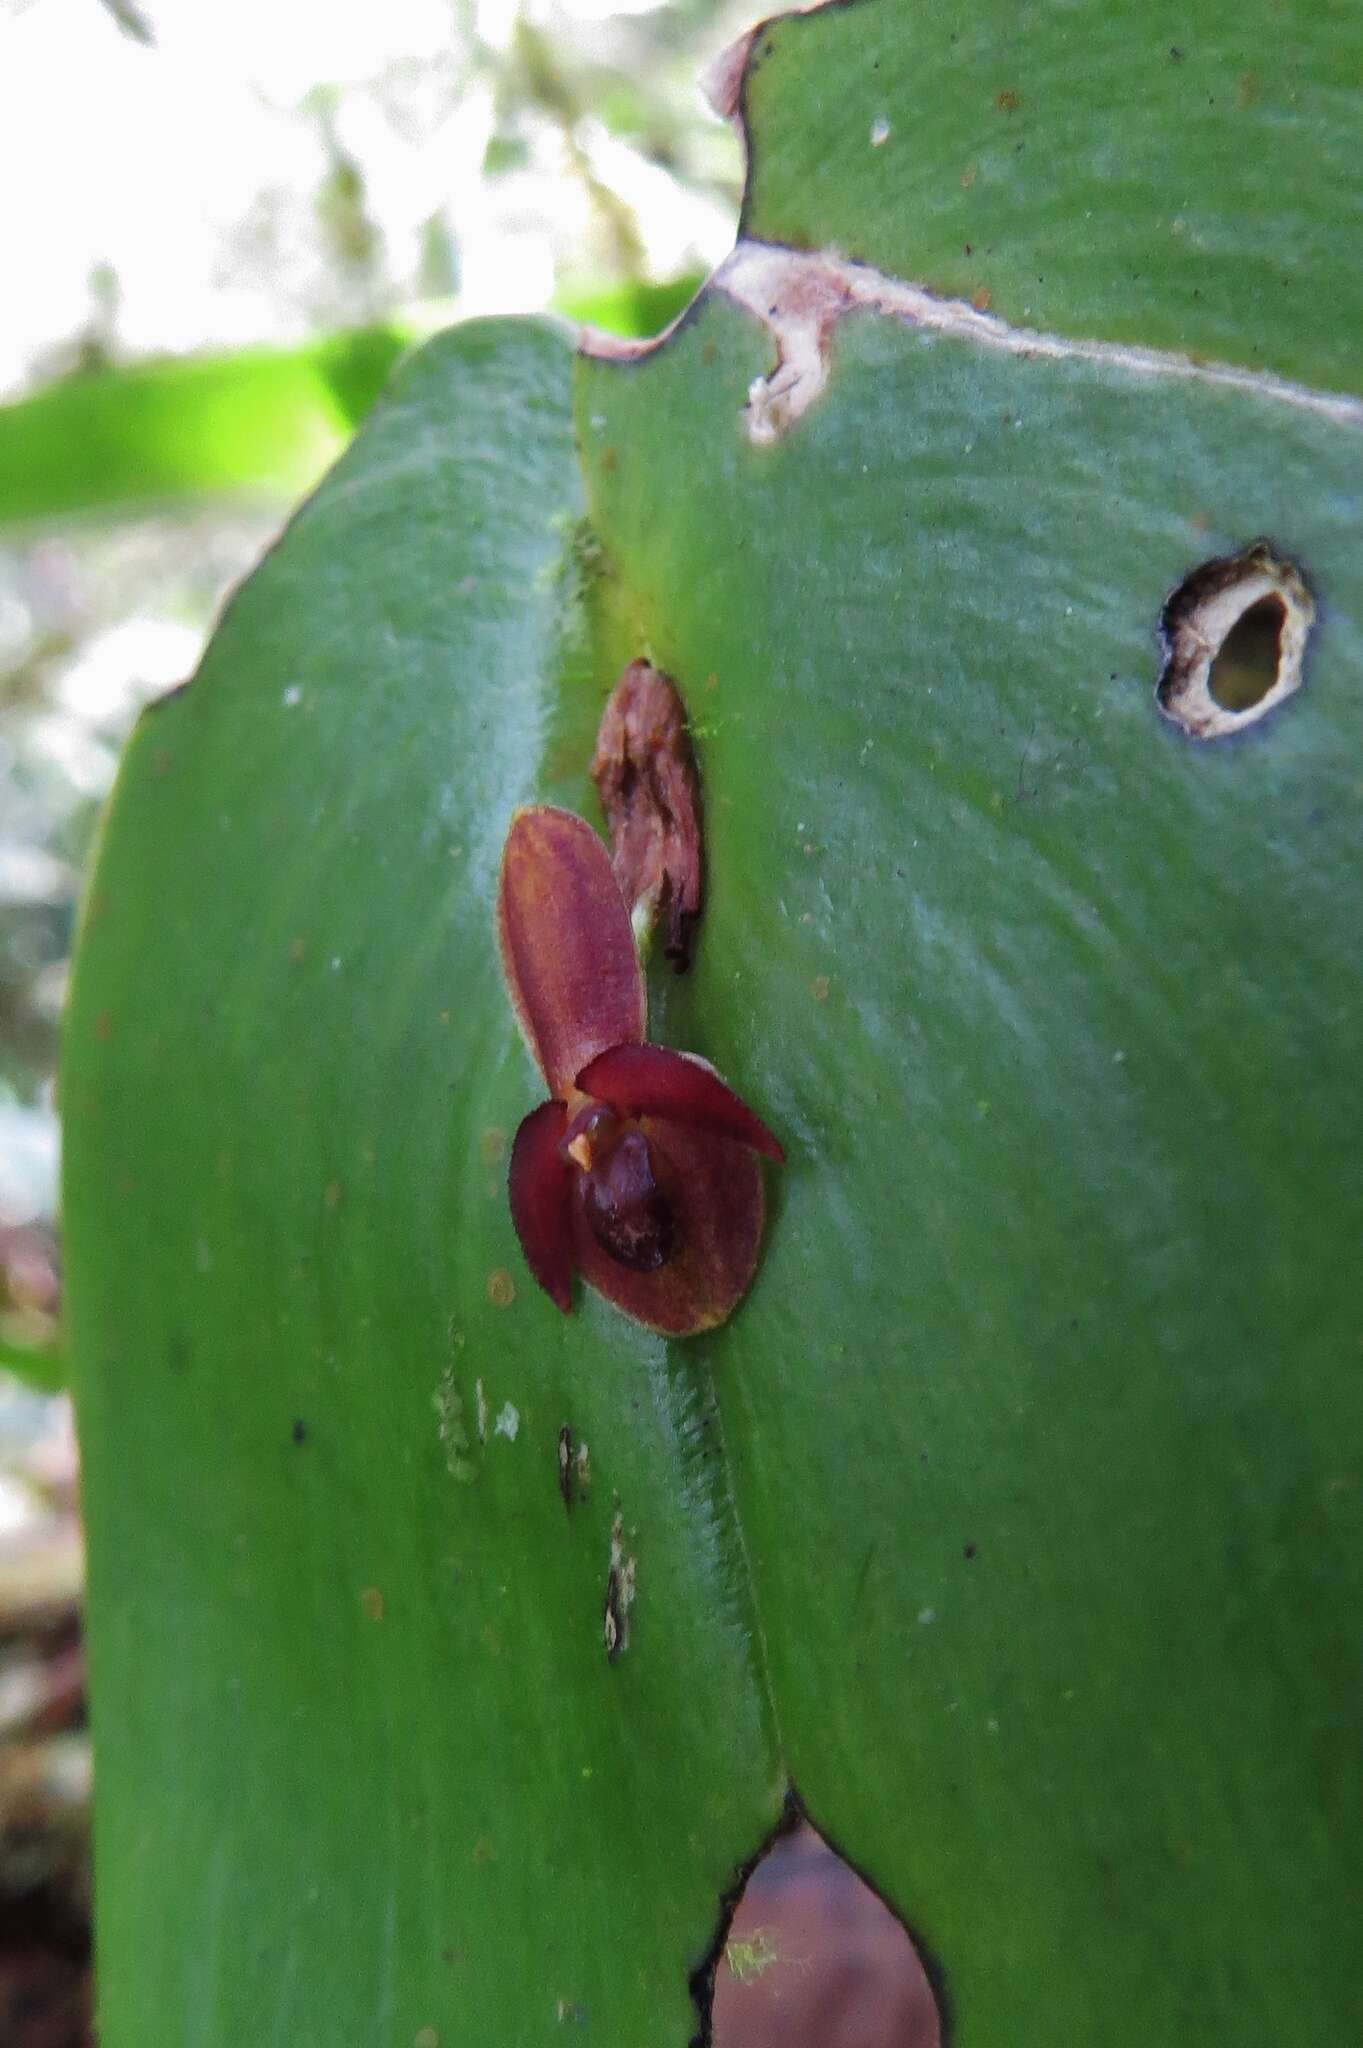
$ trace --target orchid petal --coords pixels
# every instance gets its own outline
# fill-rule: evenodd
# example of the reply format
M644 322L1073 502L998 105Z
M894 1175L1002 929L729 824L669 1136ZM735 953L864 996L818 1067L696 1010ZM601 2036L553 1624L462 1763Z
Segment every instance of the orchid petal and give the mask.
M705 1062L664 1047L640 1043L621 1043L602 1053L579 1072L576 1086L592 1098L608 1103L622 1117L651 1117L680 1122L733 1139L783 1164L784 1150L769 1129Z
M525 1040L554 1097L563 1097L581 1068L607 1047L641 1040L645 1028L646 997L627 910L605 846L584 820L560 808L541 806L519 810L511 820L498 881L497 925L503 975Z
M512 1219L528 1265L535 1280L565 1314L570 1313L573 1255L570 1186L571 1169L559 1150L568 1120L564 1105L551 1099L530 1113L520 1124L512 1147L508 1183Z

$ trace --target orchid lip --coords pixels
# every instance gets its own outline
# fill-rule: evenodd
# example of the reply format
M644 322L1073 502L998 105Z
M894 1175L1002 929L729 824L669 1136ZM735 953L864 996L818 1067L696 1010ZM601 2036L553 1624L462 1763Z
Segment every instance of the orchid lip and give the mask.
M559 1156L582 1175L582 1207L595 1240L608 1255L635 1271L658 1271L671 1257L678 1238L675 1210L658 1182L654 1156L646 1135L636 1122L624 1121L610 1106L589 1098L570 1120L558 1145Z

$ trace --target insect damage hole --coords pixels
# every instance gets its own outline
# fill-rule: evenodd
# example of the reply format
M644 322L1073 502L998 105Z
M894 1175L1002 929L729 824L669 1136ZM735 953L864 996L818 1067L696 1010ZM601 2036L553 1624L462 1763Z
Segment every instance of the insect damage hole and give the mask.
M698 1973L692 1987L709 2021L700 2038L716 2048L885 2048L941 2048L942 2030L938 2001L917 1949L895 1913L822 1838L793 1803L788 1818L749 1873L706 1973Z
M1215 558L1197 567L1171 595L1160 618L1165 660L1156 692L1160 710L1192 738L1221 738L1256 722L1301 687L1305 651L1315 614L1314 600L1300 570L1262 539L1236 555Z

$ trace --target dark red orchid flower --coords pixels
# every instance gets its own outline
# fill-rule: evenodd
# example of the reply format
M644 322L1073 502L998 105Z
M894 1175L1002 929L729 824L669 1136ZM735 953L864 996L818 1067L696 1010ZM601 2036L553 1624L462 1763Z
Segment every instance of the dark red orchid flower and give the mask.
M605 847L585 821L560 808L540 806L515 813L504 849L498 886L497 923L503 972L523 1035L551 1093L519 1126L510 1157L509 1191L512 1216L530 1271L562 1311L570 1313L573 1270L622 1310L647 1326L675 1336L695 1333L723 1322L748 1287L756 1265L763 1223L763 1186L757 1153L782 1162L782 1147L762 1122L703 1060L645 1042L646 992L626 905Z

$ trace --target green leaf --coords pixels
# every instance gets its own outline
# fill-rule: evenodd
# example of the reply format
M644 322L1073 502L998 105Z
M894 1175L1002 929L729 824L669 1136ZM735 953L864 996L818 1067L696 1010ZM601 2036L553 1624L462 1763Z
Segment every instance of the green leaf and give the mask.
M0 524L21 524L101 507L129 507L247 486L297 491L310 486L335 457L385 380L408 337L386 327L340 335L295 351L259 350L236 355L79 373L24 401L0 408Z
M59 1392L66 1386L68 1379L67 1364L61 1353L53 1349L16 1343L0 1339L0 1374L10 1375L35 1391L47 1394Z
M1286 2048L1358 2035L1352 1903L1360 1896L1358 1280L1363 1174L1356 1068L1363 674L1359 409L1104 346L1026 352L954 314L925 325L868 311L830 326L828 383L789 425L749 395L773 370L772 340L719 284L662 346L635 360L578 359L548 325L469 325L424 349L228 611L197 679L143 719L124 762L85 916L64 1052L68 1314L87 1477L103 2042L533 2042L581 2019L607 2048L687 2040L722 1901L795 1787L814 1820L896 1906L941 1974L956 2048L1193 2040ZM545 799L597 818L586 766L606 690L638 655L672 674L691 708L705 800L709 900L691 975L651 977L651 1036L710 1058L787 1146L754 1290L721 1331L668 1346L585 1293L565 1321L521 1266L504 1193L507 1138L543 1089L516 1037L491 929L496 865L513 808ZM1160 611L1188 572L1265 534L1305 572L1318 602L1304 689L1250 731L1194 742L1155 708ZM769 233L807 197L800 152L828 166L818 234L835 233L851 79L928 17L875 0L765 30L747 92L756 173L746 217ZM1110 343L1124 257L1071 212L1061 336ZM1227 361L1325 377L1282 253L1277 323L1228 329ZM858 196L856 253L908 262L912 187ZM1134 88L1109 109L1152 212L1165 201ZM1147 15L1064 9L1142 78ZM1156 349L1188 336L1172 258L1134 334ZM953 84L900 69L884 87L891 139ZM976 142L961 108L915 144L923 176ZM1219 219L1248 249L1240 160L1223 159ZM628 1644L608 1659L601 1610L633 1568ZM1276 31L1309 55L1329 14L1284 8ZM995 31L1001 89L1033 43ZM592 1483L559 1492L564 1428ZM1352 329L1328 381L1360 388Z
M555 309L568 318L624 338L650 336L660 331L682 312L704 280L694 273L656 284L638 280L595 290L561 292L555 302Z
M754 1624L722 1468L705 1449L719 1425L712 1394L601 1304L563 1324L523 1275L507 1209L504 1154L530 1082L492 949L492 890L505 822L555 742L561 680L589 714L567 341L548 327L492 323L460 329L426 349L230 610L196 681L144 720L127 755L90 901L68 1031L66 1227L86 1474L94 1694L100 1702L101 2031L113 2044L189 2029L226 2044L278 2027L305 2041L516 2038L579 2008L603 2040L688 2036L688 1975L714 1934L718 1885L776 1819L784 1789L753 1666ZM630 1650L608 1664L602 1621L616 1501L640 1588ZM589 1461L591 1488L569 1514L559 1493L558 1438L565 1423Z
M745 235L802 248L831 248L952 297L988 292L994 311L1025 327L1189 351L1355 392L1359 387L1358 333L1363 322L1363 187L1355 173L1363 135L1363 16L1345 0L1319 4L1201 0L1195 9L1141 0L1084 0L1019 7L1014 0L972 0L967 8L918 7L909 0L873 0L847 29L837 7L781 17L760 28L749 58L742 100L750 141L750 171L741 224Z

